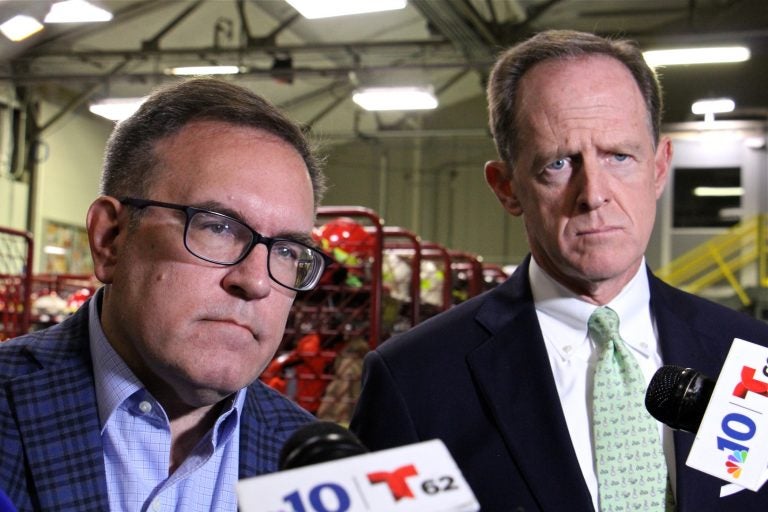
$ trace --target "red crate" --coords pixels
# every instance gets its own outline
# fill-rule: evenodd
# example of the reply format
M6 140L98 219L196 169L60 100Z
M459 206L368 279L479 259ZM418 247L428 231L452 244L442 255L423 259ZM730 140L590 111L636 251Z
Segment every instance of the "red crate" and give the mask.
M0 226L0 342L24 334L29 330L30 324L33 253L34 249L33 238L30 233Z

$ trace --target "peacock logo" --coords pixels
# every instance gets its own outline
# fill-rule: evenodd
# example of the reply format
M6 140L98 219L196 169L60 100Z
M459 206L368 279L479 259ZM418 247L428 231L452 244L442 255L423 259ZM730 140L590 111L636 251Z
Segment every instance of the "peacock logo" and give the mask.
M742 466L745 462L747 458L748 450L734 450L731 455L729 455L725 463L727 471L734 479L738 479L741 475L742 471Z

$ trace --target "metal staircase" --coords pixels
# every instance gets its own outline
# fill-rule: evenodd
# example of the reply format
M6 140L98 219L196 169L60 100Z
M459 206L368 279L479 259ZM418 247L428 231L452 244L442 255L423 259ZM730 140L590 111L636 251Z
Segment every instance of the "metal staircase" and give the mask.
M707 296L708 292L717 287L729 287L733 293L729 299L715 299L732 307L746 311L762 319L768 319L768 266L766 260L768 253L768 214L760 214L743 221L722 234L714 237L655 271L657 276L672 285L698 295Z

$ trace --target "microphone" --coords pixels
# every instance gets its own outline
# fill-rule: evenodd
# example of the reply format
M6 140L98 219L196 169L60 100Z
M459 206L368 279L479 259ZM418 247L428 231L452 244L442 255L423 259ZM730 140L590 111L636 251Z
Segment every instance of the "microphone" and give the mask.
M237 485L238 509L242 512L282 512L289 510L308 512L392 512L478 512L479 504L457 465L442 441L437 439L370 453L352 432L333 422L317 421L298 428L286 441L279 454L278 472L240 480Z
M695 433L695 437L686 461L687 466L719 478L730 483L721 489L721 497L743 489L757 491L768 479L768 368L768 347L735 337L715 382L693 369L674 366L662 366L653 377L646 392L646 408L652 416L674 429Z
M670 365L666 365L658 369L651 380L646 392L645 405L650 414L659 421L674 429L693 433L697 432L709 403L715 386L715 382L694 369Z
M296 468L363 454L368 452L356 436L349 430L336 423L328 421L321 421L308 424L296 430L289 438L283 446L279 455L279 469L283 470Z

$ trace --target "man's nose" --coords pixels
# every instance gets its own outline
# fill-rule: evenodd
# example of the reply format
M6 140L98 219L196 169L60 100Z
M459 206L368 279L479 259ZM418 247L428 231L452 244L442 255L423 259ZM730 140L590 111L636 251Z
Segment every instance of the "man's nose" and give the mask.
M584 158L581 163L578 173L578 202L579 208L586 211L590 211L598 208L610 201L610 188L609 177L596 158Z
M222 282L223 286L231 293L245 299L256 299L268 296L271 289L271 280L268 269L268 247L263 244L257 244L244 259L237 264L230 267Z

